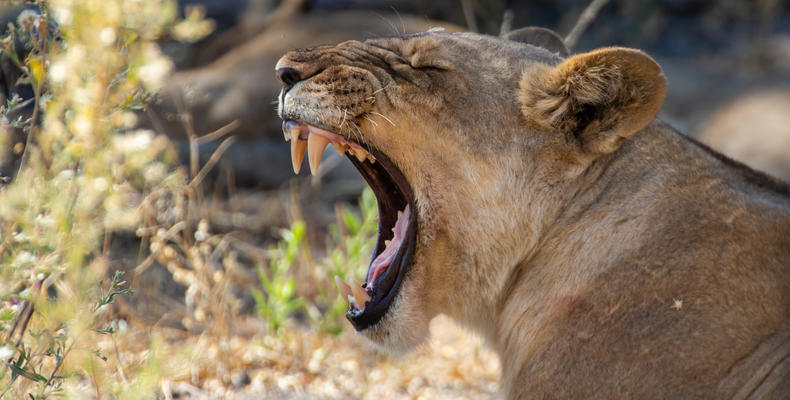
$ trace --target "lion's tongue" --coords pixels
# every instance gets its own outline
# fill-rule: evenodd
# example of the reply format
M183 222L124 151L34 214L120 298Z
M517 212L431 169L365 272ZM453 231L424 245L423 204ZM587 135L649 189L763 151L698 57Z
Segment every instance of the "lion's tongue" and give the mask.
M408 204L400 214L393 229L394 235L391 241L387 244L385 249L373 260L368 271L367 282L370 289L375 283L376 279L382 275L386 271L397 252L402 242L407 229L410 213L410 208Z

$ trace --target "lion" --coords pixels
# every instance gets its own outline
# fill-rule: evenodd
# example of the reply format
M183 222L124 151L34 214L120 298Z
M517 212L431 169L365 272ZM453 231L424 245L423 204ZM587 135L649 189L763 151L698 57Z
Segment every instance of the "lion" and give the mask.
M482 335L500 356L506 398L788 398L790 394L790 186L732 160L683 135L657 118L667 86L660 65L640 50L612 46L570 56L557 36L539 28L528 28L501 38L472 33L427 32L296 50L283 55L275 69L282 86L278 107L286 140L290 140L294 171L299 170L306 155L311 170L315 170L328 143L349 157L378 197L379 236L364 284L349 284L338 278L339 290L349 302L348 320L370 343L399 355L426 341L429 320L442 313Z

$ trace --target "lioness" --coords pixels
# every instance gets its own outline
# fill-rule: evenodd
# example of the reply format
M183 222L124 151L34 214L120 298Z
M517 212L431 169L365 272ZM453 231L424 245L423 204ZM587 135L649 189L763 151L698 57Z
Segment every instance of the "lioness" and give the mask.
M328 142L347 154L377 195L380 214L379 237L365 284L338 284L351 305L347 315L356 330L382 348L399 353L425 341L429 320L441 312L481 333L500 354L507 398L788 398L790 394L790 186L725 157L680 134L656 118L667 88L660 66L640 50L611 47L569 57L560 40L540 29L530 29L499 38L476 34L431 32L291 51L278 61L275 72L284 87L279 98L279 111L297 171L306 153L314 170Z

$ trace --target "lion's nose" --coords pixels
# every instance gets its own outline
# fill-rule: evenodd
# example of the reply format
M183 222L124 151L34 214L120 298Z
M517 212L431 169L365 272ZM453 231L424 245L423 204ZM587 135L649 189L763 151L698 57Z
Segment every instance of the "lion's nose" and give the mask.
M293 68L285 67L276 70L276 76L278 80L282 83L284 87L289 88L296 84L298 82L303 79L300 72Z

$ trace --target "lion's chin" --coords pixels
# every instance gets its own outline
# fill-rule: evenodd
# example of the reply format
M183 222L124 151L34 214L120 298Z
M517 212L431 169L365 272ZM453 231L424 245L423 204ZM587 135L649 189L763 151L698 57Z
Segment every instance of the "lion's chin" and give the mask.
M419 295L416 288L408 280L403 286L398 296L390 307L389 312L381 318L378 323L358 333L367 339L369 343L379 351L396 356L404 356L427 341L430 333L429 329L430 317L424 312L424 308L418 302Z

